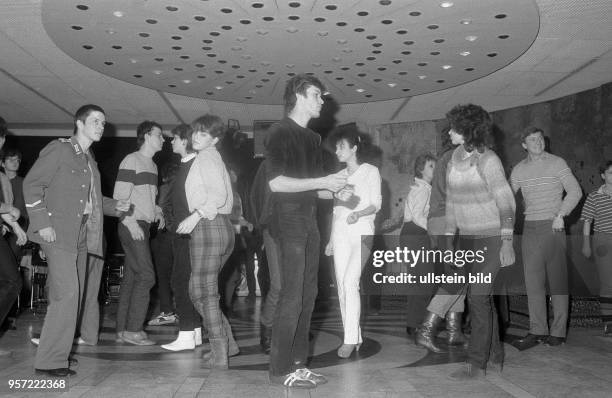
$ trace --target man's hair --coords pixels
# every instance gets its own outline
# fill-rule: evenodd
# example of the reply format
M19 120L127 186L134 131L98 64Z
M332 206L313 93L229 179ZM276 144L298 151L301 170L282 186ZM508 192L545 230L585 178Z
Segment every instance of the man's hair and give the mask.
M298 74L287 81L284 96L284 101L285 111L288 112L292 111L297 101L296 95L299 94L305 96L308 87L313 86L321 90L322 93L325 92L325 88L318 78L313 75L305 74Z
M215 115L206 114L194 120L191 124L191 128L193 129L193 133L200 132L207 132L214 138L218 138L220 142L227 130L224 123L220 117Z
M612 168L612 160L608 160L607 162L601 164L600 169L599 167L600 173L600 174L604 174L611 166Z
M76 112L74 118L75 124L78 119L84 123L89 115L93 112L96 111L105 114L104 110L99 106L97 105L92 104L88 104L80 107Z
M544 135L544 131L540 128L536 126L529 126L522 131L521 136L521 142L525 142L525 139L529 136L538 132Z
M193 142L192 140L193 130L190 125L184 123L177 126L171 130L171 134L178 137L183 140L186 140L186 150L189 154L193 152Z
M4 118L0 117L0 138L4 137L7 135L8 131L7 127L7 123Z
M423 178L423 173L425 166L428 161L432 161L434 162L436 161L436 157L430 153L425 153L420 155L415 159L414 166L414 171L415 177L419 178Z
M145 141L145 135L150 133L154 128L162 129L161 125L156 122L146 120L148 121L144 121L137 126L137 147L139 150L144 143Z
M22 158L22 153L19 149L15 148L8 148L3 150L2 157L2 162L6 161L7 158L12 157L18 157L20 161Z
M469 151L476 149L482 153L485 148L487 140L491 134L492 127L493 123L489 113L480 106L471 104L465 105L458 105L451 109L446 115L452 129L457 133L463 136L464 140L464 147Z

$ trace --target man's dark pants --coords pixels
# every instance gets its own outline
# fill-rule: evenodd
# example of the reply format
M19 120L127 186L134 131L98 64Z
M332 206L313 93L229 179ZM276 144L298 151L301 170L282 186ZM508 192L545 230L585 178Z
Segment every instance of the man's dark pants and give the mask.
M273 324L270 358L270 376L281 376L292 372L297 368L304 367L307 359L309 348L309 330L312 312L317 294L318 264L319 256L320 238L316 219L316 203L278 203L276 219L272 234L279 244L280 250L280 263L281 287L278 305Z

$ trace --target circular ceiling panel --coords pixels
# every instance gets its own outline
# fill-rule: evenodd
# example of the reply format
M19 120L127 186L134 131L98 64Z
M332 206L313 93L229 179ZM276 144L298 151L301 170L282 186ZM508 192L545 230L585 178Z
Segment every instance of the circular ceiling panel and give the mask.
M433 92L476 80L506 66L526 51L537 37L540 16L533 0L445 1L424 0L420 1L389 0L369 1L310 0L283 2L272 0L251 1L139 0L108 0L103 2L91 0L44 0L41 19L49 36L64 52L79 62L106 75L148 88L187 96L225 101L266 104L281 104L285 81L299 72L312 73L320 78L334 98L341 103L355 103L387 100Z

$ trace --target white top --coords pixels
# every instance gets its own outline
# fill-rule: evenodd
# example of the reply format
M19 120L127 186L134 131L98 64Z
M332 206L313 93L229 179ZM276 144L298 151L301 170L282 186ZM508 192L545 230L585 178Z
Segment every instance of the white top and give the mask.
M359 198L359 202L355 208L351 209L336 202L333 211L333 223L342 222L346 224L346 219L349 214L355 211L363 210L371 205L375 207L377 213L380 209L382 199L381 194L381 178L378 168L367 163L362 163L353 174L349 175L347 169L344 169L339 173L347 177L347 185L353 185L353 195ZM374 225L375 213L367 216L360 217L356 224L363 223L371 225L372 229Z
M412 222L422 228L427 230L427 219L430 207L431 185L421 178L415 177L415 184L413 184L405 200L404 213L404 222Z

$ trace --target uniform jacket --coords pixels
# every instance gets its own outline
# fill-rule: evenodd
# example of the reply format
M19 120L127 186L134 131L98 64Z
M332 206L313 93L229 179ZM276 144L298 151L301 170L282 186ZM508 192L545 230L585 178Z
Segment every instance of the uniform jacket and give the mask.
M88 165L89 160L93 174L92 211L87 221L87 240L88 252L103 257L103 214L117 215L115 209L116 201L102 196L99 170L93 156L85 154L78 143L75 136L69 139L62 138L51 142L41 151L39 157L28 173L23 184L23 191L30 222L27 236L34 242L46 244L38 233L41 229L52 226L56 233L56 241L50 244L61 249L76 253L79 232L83 218L83 213L88 200L91 175Z

